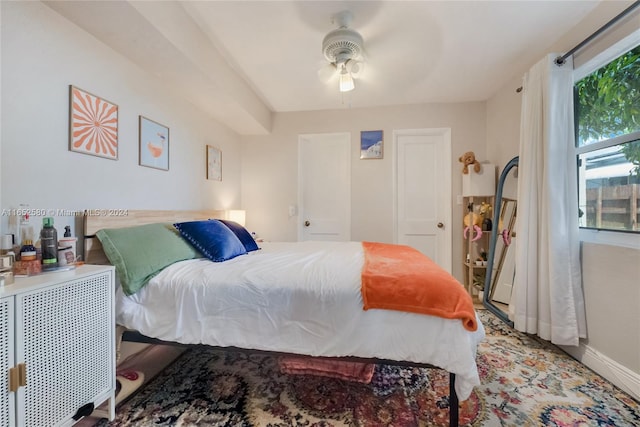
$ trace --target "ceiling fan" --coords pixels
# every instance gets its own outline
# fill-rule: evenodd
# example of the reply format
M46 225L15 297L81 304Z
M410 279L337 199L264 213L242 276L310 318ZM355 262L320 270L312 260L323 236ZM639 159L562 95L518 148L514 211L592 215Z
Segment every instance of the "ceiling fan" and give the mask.
M331 31L324 37L322 44L322 53L329 62L326 66L319 70L318 74L321 80L328 82L337 74L339 77L339 88L340 92L352 91L355 87L354 79L362 72L364 64L362 60L364 52L364 44L362 36L356 31L348 27L353 19L353 14L349 11L342 11L333 16L332 22L338 25L338 28Z

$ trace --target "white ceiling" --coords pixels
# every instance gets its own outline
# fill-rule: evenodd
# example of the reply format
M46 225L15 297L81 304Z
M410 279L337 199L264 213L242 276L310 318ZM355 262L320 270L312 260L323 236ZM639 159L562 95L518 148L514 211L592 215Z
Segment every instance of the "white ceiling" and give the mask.
M350 27L360 32L365 41L366 63L363 77L358 81L350 99L353 107L434 102L458 102L486 100L518 70L529 65L550 45L594 7L598 2L482 1L390 1L383 2L355 1L337 1L283 2L200 2L189 5L206 33L223 47L229 59L275 111L317 110L340 107L337 78L329 85L323 84L315 73L326 62L321 51L321 43L325 34L337 27L331 23L331 16L342 10L350 10L355 17Z
M562 1L251 1L111 2L94 1L46 2L50 7L176 88L196 105L241 133L262 133L270 131L270 112L299 111L422 103L482 101L489 98L508 81L521 74L598 5L599 1ZM351 27L363 35L366 52L366 66L353 91L341 96L336 79L324 84L316 73L326 62L321 51L322 38L335 27L330 17L343 10L349 10L355 15ZM629 3L616 2L611 18Z

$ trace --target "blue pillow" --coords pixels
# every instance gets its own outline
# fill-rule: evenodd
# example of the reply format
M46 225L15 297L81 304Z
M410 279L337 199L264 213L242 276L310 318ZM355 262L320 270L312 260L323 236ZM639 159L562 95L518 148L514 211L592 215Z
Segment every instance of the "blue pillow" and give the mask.
M174 226L180 231L181 235L205 256L215 262L222 262L247 253L246 249L242 243L230 229L222 223L218 221L203 220L189 222L175 223Z
M218 220L230 229L238 238L244 246L247 252L255 251L260 249L257 244L255 240L247 230L241 225L236 222L228 220Z

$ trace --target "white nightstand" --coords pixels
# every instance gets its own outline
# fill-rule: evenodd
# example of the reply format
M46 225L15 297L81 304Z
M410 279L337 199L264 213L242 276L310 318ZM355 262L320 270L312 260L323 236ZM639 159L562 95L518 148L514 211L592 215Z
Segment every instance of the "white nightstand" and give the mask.
M73 425L80 417L91 414L92 408L108 400L110 420L115 416L115 375L114 294L115 272L112 266L83 265L73 270L48 273L30 277L16 278L15 284L0 287L0 426L60 426Z

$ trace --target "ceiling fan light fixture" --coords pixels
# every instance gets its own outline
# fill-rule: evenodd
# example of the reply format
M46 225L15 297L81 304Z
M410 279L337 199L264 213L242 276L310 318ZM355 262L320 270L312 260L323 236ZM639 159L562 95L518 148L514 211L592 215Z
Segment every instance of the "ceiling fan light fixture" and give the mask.
M360 61L358 61L351 59L346 62L346 66L347 70L352 76L352 77L357 78L362 72L364 67L364 63Z
M317 73L318 75L319 80L324 83L328 83L334 78L337 73L335 64L327 63L327 64L319 69Z
M364 50L363 45L364 45L362 36L355 30L347 28L354 16L348 11L343 11L333 16L332 22L338 25L338 28L331 31L324 37L322 44L322 51L324 56L330 64L334 66L339 77L339 88L340 92L347 92L355 89L354 77L357 78L362 69L362 63L359 61Z
M355 87L354 81L351 75L344 66L343 67L340 73L339 80L339 88L340 92L347 92L353 90Z

